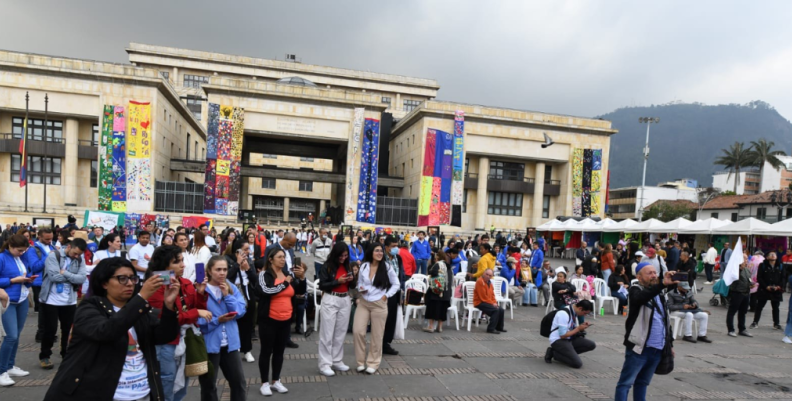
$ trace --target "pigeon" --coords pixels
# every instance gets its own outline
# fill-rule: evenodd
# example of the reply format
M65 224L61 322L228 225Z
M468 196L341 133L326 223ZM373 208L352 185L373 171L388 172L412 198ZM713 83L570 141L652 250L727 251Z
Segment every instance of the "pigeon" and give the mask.
M554 141L545 133L543 133L545 142L541 145L542 148L546 148L554 144Z

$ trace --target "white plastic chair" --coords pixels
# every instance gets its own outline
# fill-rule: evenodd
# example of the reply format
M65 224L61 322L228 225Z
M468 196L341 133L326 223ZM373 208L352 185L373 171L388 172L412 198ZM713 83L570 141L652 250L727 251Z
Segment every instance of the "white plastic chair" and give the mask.
M673 325L672 334L673 332L673 339L677 338L681 324L683 320L683 317L674 315L675 312L671 312L673 313L668 315ZM693 318L693 325L692 330L695 336L698 332L698 322Z
M509 288L509 284L505 278L499 277L493 277L491 280L493 287L496 300L498 305L504 304L504 309L506 304L508 304L510 310L511 318L513 321L513 304L508 292ZM506 287L506 292L503 294L502 290L504 283Z
M458 306L458 304L464 304L465 297L464 288L463 286L462 298L456 298L452 293L451 303L451 307L456 308L457 312L461 306ZM453 286L453 290L455 294L456 288L460 285L466 282L465 276L459 278L459 273L454 277Z
M631 279L630 286L633 286L639 284L639 280L637 279L633 279L632 281Z
M447 325L450 326L450 320L453 318L455 322L457 332L459 329L459 322L458 309L455 303L452 302L451 306L447 309L447 316L448 316L446 320Z
M467 330L470 331L471 327L471 323L474 318L475 313L479 317L475 319L481 318L482 313L479 309L474 307L473 303L475 287L476 282L465 282L463 285L464 292L466 295L465 309L466 309L468 315ZM476 320L476 325L479 326L478 320Z
M419 274L413 274L413 276L411 276L410 280L418 280L423 282L428 285L428 281L429 277L427 275Z
M320 315L321 305L318 301L317 295L321 295L322 291L318 289L319 281L318 279L313 282L313 298L315 309L314 330L317 331L319 326Z
M428 285L422 280L410 279L405 284L405 290L412 289L420 292L426 294L428 289ZM426 306L427 305L424 304L420 305L407 305L404 314L404 328L408 327L409 317L411 311L413 314L413 318L415 318L418 311L423 311L425 314ZM420 316L423 322L423 315Z
M454 277L455 280L459 278L466 280L467 274L468 273L462 272L455 274Z
M550 278L548 278L548 282L550 289L551 296L550 297L547 301L546 312L545 310L545 315L549 313L551 310L551 308L554 308L554 300L552 296L552 285L556 280L555 276Z
M618 303L619 302L618 298L614 297L610 294L610 290L604 280L600 278L595 278L594 282L597 306L597 310L601 310L606 302L611 302L612 307L614 315L617 315ZM594 311L596 315L597 311Z
M574 279L571 283L575 288L576 293L577 292L584 291L590 293L591 289L590 285L587 280L581 279ZM597 313L596 309L593 313L594 319L596 319L596 311Z

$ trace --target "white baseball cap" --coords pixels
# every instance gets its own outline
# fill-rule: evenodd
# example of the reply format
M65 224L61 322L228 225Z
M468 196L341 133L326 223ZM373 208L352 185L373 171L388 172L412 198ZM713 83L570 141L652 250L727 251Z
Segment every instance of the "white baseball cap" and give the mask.
M635 256L639 256L643 257L646 255L643 252L639 251L638 250L635 254Z

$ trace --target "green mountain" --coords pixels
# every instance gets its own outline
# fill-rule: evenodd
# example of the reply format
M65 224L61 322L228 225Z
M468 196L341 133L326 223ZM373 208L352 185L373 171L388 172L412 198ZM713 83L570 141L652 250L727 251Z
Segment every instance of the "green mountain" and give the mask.
M639 117L659 117L660 122L651 126L649 146L650 154L647 166L646 185L652 185L680 178L696 179L701 186L711 186L712 174L724 168L712 164L724 148L737 141L747 143L762 138L775 142L775 148L789 154L792 149L792 123L783 117L770 105L761 101L754 101L747 104L705 105L700 103L655 105L647 107L626 107L598 117L612 122L619 133L611 137L610 170L610 188L616 188L641 185L643 162L642 150L645 142L646 124L639 123Z

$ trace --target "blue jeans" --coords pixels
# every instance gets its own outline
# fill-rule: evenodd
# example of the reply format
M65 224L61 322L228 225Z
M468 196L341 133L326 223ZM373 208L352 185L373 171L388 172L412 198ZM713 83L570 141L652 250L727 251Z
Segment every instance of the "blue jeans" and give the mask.
M633 401L644 401L646 398L647 388L650 383L656 369L661 360L662 351L654 348L645 347L640 355L629 349L626 352L625 359L619 380L616 388L615 401L627 401L629 390L633 386Z
M166 344L164 345L156 345L156 355L160 365L161 379L163 387L164 399L167 401L180 401L186 396L187 388L189 384L189 378L185 378L185 387L174 394L173 390L177 372L177 362L174 357L176 345Z
M426 259L416 259L416 271L415 273L426 275L428 270L427 271L428 260Z
M28 312L29 306L27 298L18 303L9 303L7 310L2 316L2 320L3 326L6 332L6 336L0 346L0 374L5 373L14 366L19 343L19 338L24 327Z
M523 297L523 304L529 304L535 305L538 303L537 296L537 287L533 283L529 283L524 287L525 291Z
M602 270L603 279L607 285L610 275L612 274L612 270Z
M611 290L611 295L614 297L618 298L619 301L618 306L618 313L622 313L624 307L626 307L628 303L628 300L626 296L620 292Z

